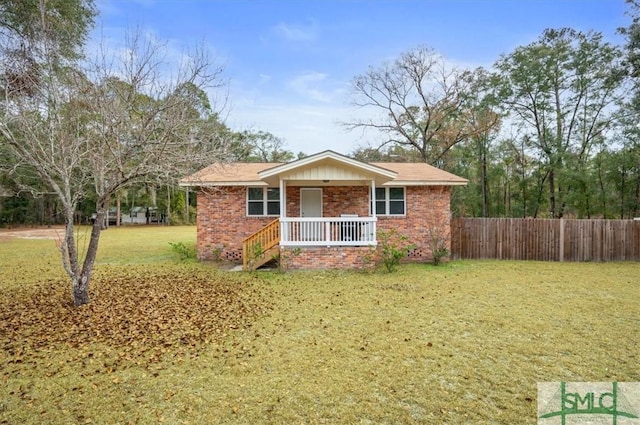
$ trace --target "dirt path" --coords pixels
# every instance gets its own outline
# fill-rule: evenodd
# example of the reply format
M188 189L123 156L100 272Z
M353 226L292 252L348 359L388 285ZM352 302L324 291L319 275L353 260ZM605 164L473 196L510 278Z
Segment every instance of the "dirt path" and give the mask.
M9 240L16 238L29 239L58 239L64 235L64 227L60 226L51 226L53 227L39 228L27 228L5 229L0 229L0 241Z

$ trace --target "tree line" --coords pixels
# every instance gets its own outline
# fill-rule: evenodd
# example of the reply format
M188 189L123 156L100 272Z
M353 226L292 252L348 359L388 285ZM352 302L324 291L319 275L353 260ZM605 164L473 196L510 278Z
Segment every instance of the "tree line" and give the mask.
M381 142L357 148L350 155L364 161L423 161L469 179L469 186L455 189L452 205L454 215L493 217L581 217L628 218L640 215L640 145L637 125L640 106L638 83L640 49L637 0L627 0L630 25L618 30L627 43L621 46L607 42L599 31L582 32L567 28L545 30L538 39L498 58L491 69L461 69L451 66L443 55L424 45L402 53L395 61L387 62L355 77L351 84L353 105L372 112L366 120L344 122L344 128L373 130ZM38 84L47 82L42 66L46 58L55 66L70 66L60 60L77 61L96 13L92 1L61 2L2 0L0 6L2 30L3 80L5 113L13 98L32 96ZM264 131L234 131L228 128L206 95L207 84L222 85L220 67L205 81L193 81L200 75L183 76L182 86L174 88L189 109L190 121L182 127L201 127L197 132L215 134L217 160L283 162L305 155L286 150L284 140ZM17 160L3 142L0 153L0 225L64 223L60 200L28 165L18 172ZM191 222L194 200L165 175L154 181L148 173L143 181L131 181L107 203L129 209L138 205L159 207L177 222ZM150 97L132 74L129 81L107 67L106 57L93 63L93 76L85 75L81 78L101 80L101 95L126 95L131 108L148 108ZM96 209L94 205L99 196L94 186L83 190L82 202L78 202L77 221L86 221ZM128 42L151 57L158 57L162 46L133 38ZM200 56L200 70L213 65ZM48 52L59 56L54 61L43 56ZM76 99L75 112L81 109L82 103ZM103 116L107 111L93 111Z
M533 42L501 56L490 69L459 69L449 65L445 58L429 47L422 46L404 53L394 61L370 69L352 81L353 104L376 113L373 118L343 123L346 128L372 130L380 136L381 142L360 147L352 155L361 160L392 161L422 161L467 178L469 186L455 189L452 204L453 215L481 217L525 217L630 218L640 216L640 90L640 33L638 0L628 0L630 26L618 29L627 42L621 47L604 40L602 33L594 31L582 32L569 28L547 29Z
M162 204L168 213L189 220L191 199L177 187L178 179L214 162L245 161L285 162L296 158L275 135L260 131L234 132L225 125L224 69L199 45L183 53L180 63L171 62L166 44L140 31L128 34L120 49L102 42L90 56L84 51L97 13L93 0L0 0L0 224L64 224L65 232L59 248L63 266L71 281L75 306L89 303L89 285L103 224L112 205ZM383 143L358 149L352 155L361 160L424 161L470 179L469 187L455 191L453 203L454 214L475 216L588 217L633 217L640 213L640 145L637 125L640 108L640 29L637 0L628 0L631 25L620 30L626 40L626 46L611 45L597 32L580 32L568 28L547 30L535 41L499 58L492 69L460 70L450 66L442 56L426 46L410 50L395 60L356 77L352 83L354 104L373 111L368 120L343 123L347 129L373 129L382 135ZM77 244L76 226L90 214L95 216L86 250ZM221 98L210 100L212 92Z

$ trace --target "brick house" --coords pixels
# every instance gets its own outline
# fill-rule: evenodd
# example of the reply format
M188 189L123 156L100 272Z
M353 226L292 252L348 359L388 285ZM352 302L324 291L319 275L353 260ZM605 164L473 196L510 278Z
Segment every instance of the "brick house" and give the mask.
M243 264L245 268L255 268L277 256L286 269L364 268L374 263L377 244L377 230L394 229L408 237L415 247L409 254L409 260L424 261L431 259L429 237L435 229L449 241L451 186L466 185L467 180L423 163L365 163L327 150L289 163L239 163L215 164L183 179L179 184L197 189L197 252L200 259L220 259Z

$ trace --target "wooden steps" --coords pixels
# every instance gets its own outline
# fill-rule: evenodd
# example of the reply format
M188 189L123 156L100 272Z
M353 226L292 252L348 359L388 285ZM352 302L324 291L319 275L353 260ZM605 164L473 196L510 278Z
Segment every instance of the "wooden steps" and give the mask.
M280 253L279 246L273 246L262 253L249 260L244 267L245 270L255 270L265 264L274 259L279 258Z
M254 270L275 258L279 257L280 229L280 223L278 218L250 236L243 240L243 270Z

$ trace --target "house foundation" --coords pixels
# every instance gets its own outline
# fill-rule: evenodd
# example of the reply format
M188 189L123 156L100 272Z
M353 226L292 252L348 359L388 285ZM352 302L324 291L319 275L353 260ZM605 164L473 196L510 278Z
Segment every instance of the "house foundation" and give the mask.
M375 268L376 264L376 251L375 247L344 247L340 246L328 247L312 246L314 247L280 247L280 266L285 270L301 270L305 269L322 270L345 269L367 270Z

